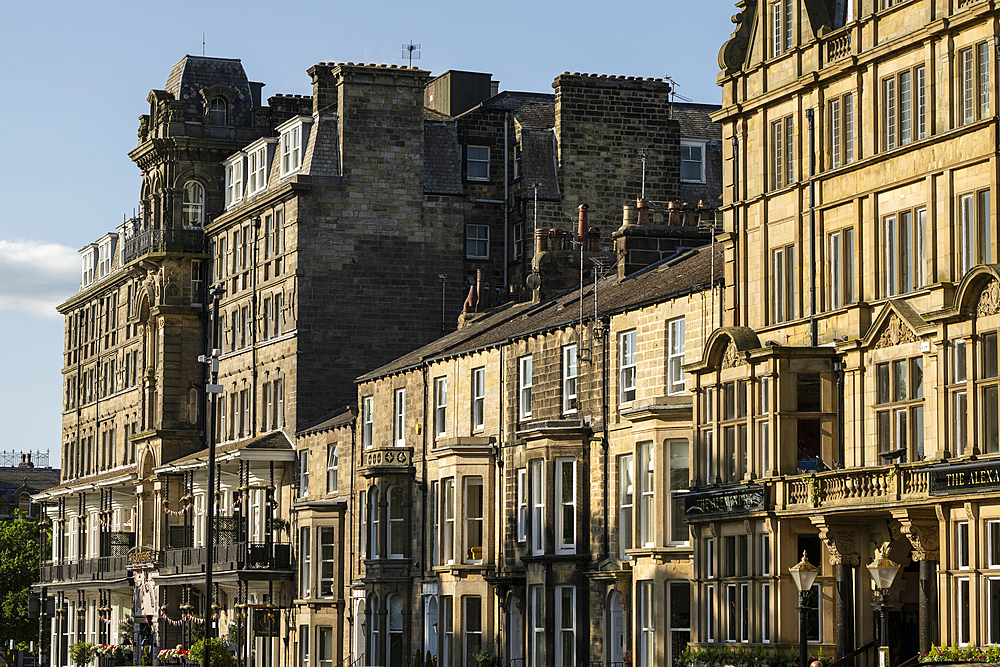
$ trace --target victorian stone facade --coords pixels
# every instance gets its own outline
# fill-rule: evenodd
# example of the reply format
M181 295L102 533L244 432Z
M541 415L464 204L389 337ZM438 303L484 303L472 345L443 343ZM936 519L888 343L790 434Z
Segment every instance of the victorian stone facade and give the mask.
M186 56L173 67L164 90L151 91L132 158L141 171L141 214L84 249L81 291L59 307L65 318L62 483L35 495L52 521L52 552L41 573L46 593L55 597L50 664L69 665L68 646L79 640L167 647L192 644L210 617L244 666L317 660L323 667L355 654L385 664L397 657L400 615L404 614L409 654L424 642L408 639L429 595L413 583L439 573L439 591L478 580L484 634L499 622L487 577L498 562L502 528L484 518L477 558L454 546L452 568L429 555L422 519L428 487L411 470L423 421L418 390L408 399L412 445L402 458L365 459L354 409L327 416L333 407L359 403L354 377L452 331L468 290L475 296L469 311L532 300L521 266L532 257L549 295L578 284L581 260L587 285L594 281L592 257L613 264L612 246L633 235L646 250L646 264L706 241L711 204L718 130L707 124L707 109L691 105L686 128L706 149L687 153L687 172L681 161L681 124L669 118L669 87L663 81L563 74L555 80L555 95L494 94L481 75L451 84L473 108L443 112L424 106L429 74L416 68L321 62L308 70L314 94L261 96L263 85L249 81L238 60ZM420 448L421 467L434 458L434 477L478 475L482 508L503 485L488 441L470 440L431 458ZM638 212L613 240L623 201L633 200L644 187L657 208ZM643 133L642 117L656 113L649 130L646 181L625 131ZM580 153L603 132L615 161L602 167ZM703 206L665 203L681 194L681 182L709 188ZM605 119L561 99L604 99L616 110ZM548 188L538 200L554 212L525 238L525 224L534 226L535 187ZM399 518L398 507L406 507L405 529L358 532L360 515L388 530ZM207 437L217 442L216 486L208 488ZM208 548L216 564L213 588L205 590L204 573ZM588 177L601 180L601 199L582 195ZM218 384L207 393L209 359L218 361ZM215 516L214 544L204 543L207 514ZM575 431L580 456L590 447L582 426ZM670 242L654 241L658 226L670 227ZM572 241L582 223L586 252Z
M711 334L702 358L686 365L695 399L695 432L689 512L694 550L692 642L700 646L793 646L798 639L797 596L789 571L804 551L821 572L811 593L807 630L811 650L843 656L875 638L877 600L865 568L880 550L902 567L888 594L890 653L895 664L935 645L1000 643L998 528L996 361L997 227L993 194L997 182L995 13L989 2L898 1L737 2L736 31L720 52L723 109L713 117L724 126L724 234L726 277L724 326Z

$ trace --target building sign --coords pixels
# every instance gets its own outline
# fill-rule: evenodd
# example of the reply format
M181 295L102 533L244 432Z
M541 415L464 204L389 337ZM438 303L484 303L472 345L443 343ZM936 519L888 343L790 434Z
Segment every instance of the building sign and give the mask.
M695 520L702 517L724 514L761 511L766 508L767 496L767 487L761 486L754 486L703 493L691 494L685 498L685 517L689 520Z
M252 619L253 636L264 637L275 637L279 636L280 609L268 607L257 607L253 608Z
M978 463L969 465L940 467L930 471L929 493L933 495L963 493L996 490L1000 489L1000 463Z
M159 564L158 552L149 547L143 546L138 546L129 550L126 555L127 559L126 567L129 569L146 568L156 568Z

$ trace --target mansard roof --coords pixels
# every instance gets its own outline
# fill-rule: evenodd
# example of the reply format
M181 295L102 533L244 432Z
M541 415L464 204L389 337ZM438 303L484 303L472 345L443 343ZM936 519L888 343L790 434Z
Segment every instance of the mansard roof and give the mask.
M541 303L513 303L502 306L471 323L358 379L364 381L406 370L428 362L496 346L520 338L570 326L578 320L582 296L584 314L592 319L594 311L595 286L591 284L580 290L573 290ZM715 282L722 282L722 247L707 245L654 264L621 280L613 275L600 280L596 287L598 313L610 315L666 301L708 287L713 281L712 271L714 254Z
M185 102L184 112L186 121L200 121L204 114L202 107L202 91L223 86L233 91L242 104L234 105L230 112L233 116L232 126L249 126L252 119L242 115L249 114L253 107L250 85L240 60L236 59L186 55L173 66L164 89L177 100Z

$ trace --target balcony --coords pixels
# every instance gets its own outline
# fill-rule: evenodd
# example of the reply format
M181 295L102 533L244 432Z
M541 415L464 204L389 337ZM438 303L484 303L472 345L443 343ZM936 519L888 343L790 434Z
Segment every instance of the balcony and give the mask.
M214 564L213 571L254 570L287 570L291 568L291 549L289 544L239 542L231 544L215 544L213 555ZM160 574L176 574L198 572L204 572L207 558L207 549L202 547L168 549L164 553L163 563L159 570Z
M41 566L41 583L49 583L64 581L108 581L122 579L126 576L126 568L127 558L123 555L109 556L56 563L51 561Z
M127 264L145 255L152 253L204 253L206 246L205 235L202 229L153 229L137 232L125 239L123 253L124 264Z
M807 507L827 507L889 504L907 501L924 500L928 498L931 469L926 463L899 466L843 469L792 477L776 484L775 509L780 510Z

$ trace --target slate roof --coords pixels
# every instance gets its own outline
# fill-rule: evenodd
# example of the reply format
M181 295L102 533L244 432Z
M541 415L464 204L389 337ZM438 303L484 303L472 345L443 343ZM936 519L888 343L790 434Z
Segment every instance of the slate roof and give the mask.
M55 486L40 490L39 494L43 492L47 495L56 495L60 492L85 485L95 484L137 473L137 466L132 464L88 476L75 478L64 482Z
M552 128L555 124L555 96L551 94L504 91L492 97L460 115L457 118L478 112L487 111L511 111L516 119L524 126L539 128Z
M200 122L203 117L201 90L220 84L225 85L237 91L238 100L242 103L233 106L230 110L232 118L231 125L240 126L249 126L250 117L243 117L252 110L252 97L248 80L240 60L186 55L173 66L166 83L165 90L173 95L175 99L185 102L184 113L186 121Z
M581 290L574 290L539 304L514 303L499 307L481 319L395 360L360 378L359 382L401 371L438 358L443 358L497 345L526 335L563 327L574 322L579 316ZM667 300L708 286L712 281L713 246L706 245L659 262L620 280L614 275L605 278L597 284L598 313L607 315ZM723 254L721 244L714 247L714 283L723 281ZM582 289L583 311L592 317L594 312L594 284Z
M711 121L709 114L720 109L720 105L673 102L672 107L672 118L678 121L680 128L680 137L685 138L722 141L722 126Z
M25 488L31 495L55 486L59 483L60 469L46 468L14 467L0 467L0 508L7 507L14 507L17 503L17 492Z
M348 407L345 407L309 426L305 427L297 432L295 436L299 437L328 430L351 423L355 420L355 416Z
M257 450L292 450L293 446L288 437L281 430L262 435L228 442L216 445L216 456L240 450L250 449ZM169 466L183 465L204 459L208 456L208 449L205 448L157 466L156 470Z

